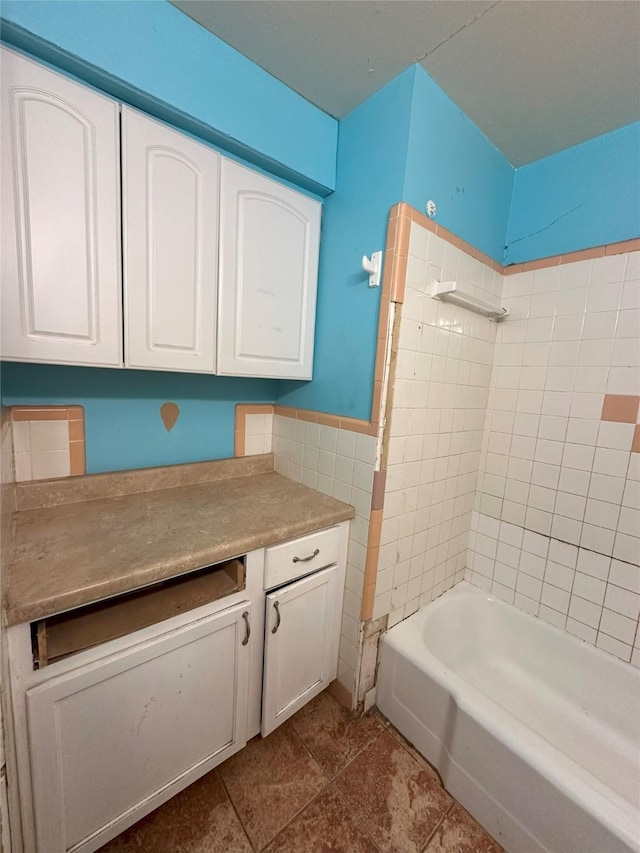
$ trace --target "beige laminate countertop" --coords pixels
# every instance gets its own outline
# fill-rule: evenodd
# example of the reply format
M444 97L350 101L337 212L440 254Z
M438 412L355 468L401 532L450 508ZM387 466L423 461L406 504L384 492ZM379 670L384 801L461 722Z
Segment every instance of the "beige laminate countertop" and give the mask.
M13 554L8 575L5 612L6 625L30 621L92 602L344 521L353 517L354 508L339 501L253 463L253 472L239 465L237 477L228 460L225 478L126 494L27 509L17 511ZM90 481L91 477L76 479Z

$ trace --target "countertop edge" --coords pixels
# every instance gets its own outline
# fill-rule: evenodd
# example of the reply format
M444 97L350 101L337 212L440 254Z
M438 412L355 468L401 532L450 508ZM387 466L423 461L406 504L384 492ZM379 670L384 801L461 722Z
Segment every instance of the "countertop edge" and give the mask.
M169 566L152 565L139 572L133 577L116 579L112 582L104 582L92 587L59 594L34 604L12 605L10 601L5 602L3 623L6 628L46 618L62 612L84 606L129 592L172 578L195 571L202 567L245 554L350 520L355 516L355 508L343 503L344 510L336 508L333 512L320 513L312 521L296 522L266 531L263 535L252 534L243 539L235 540L232 547L214 548L199 552L186 563L173 563Z

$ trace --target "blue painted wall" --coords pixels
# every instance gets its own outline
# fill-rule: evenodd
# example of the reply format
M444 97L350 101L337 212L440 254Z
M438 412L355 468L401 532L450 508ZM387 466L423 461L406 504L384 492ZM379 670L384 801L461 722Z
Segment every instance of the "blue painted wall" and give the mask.
M370 417L380 296L380 289L369 289L368 277L361 268L362 255L385 249L388 210L401 199L408 140L414 70L409 68L340 121L336 192L325 200L320 261L314 368L314 377L312 383L282 382L278 400L283 404L366 419Z
M502 262L514 168L419 66L412 66L339 123L337 191L325 201L319 285L314 378L310 384L286 383L277 400L281 403L366 419L370 417L380 292L370 290L360 266L361 256L384 247L389 208L402 199L421 211L429 197L438 203L438 222Z
M511 264L634 238L640 236L640 121L520 168L516 171L507 239L508 246L506 262Z
M416 64L412 104L409 143L402 199L423 213L427 199L433 199L437 206L437 222L500 263L503 258L514 172L514 168L486 137L420 66Z
M164 0L115 2L111 0L29 0L2 0L2 39L130 104L190 132L310 190L324 195L334 188L338 121L327 115Z
M251 380L188 374L14 363L2 363L2 398L5 405L46 405L79 404L85 407L88 473L181 463L233 456L234 410L236 402L273 402L275 395L276 380ZM159 406L168 401L177 403L182 411L172 432L167 432L160 418Z

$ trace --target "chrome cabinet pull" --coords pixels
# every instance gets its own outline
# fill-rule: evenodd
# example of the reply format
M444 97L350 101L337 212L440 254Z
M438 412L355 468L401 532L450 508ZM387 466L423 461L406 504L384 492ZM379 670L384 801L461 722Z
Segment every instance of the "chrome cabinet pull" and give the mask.
M242 645L245 646L248 644L251 633L251 630L249 618L249 612L244 610L242 617L245 622L246 632L245 637L242 642Z
M293 563L302 562L307 562L311 560L317 556L321 552L317 547L313 553L305 557L301 558L297 556L293 557Z
M279 608L279 601L276 600L273 605L276 612L276 616L277 620L275 626L271 630L274 635L280 626L281 622L281 616Z

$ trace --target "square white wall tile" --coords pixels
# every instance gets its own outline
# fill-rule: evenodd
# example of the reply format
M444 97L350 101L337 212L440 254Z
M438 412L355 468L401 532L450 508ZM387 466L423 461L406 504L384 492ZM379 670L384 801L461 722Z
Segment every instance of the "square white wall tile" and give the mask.
M13 425L16 481L20 482L32 480L70 476L69 424L67 420L40 420L36 421L15 421Z

